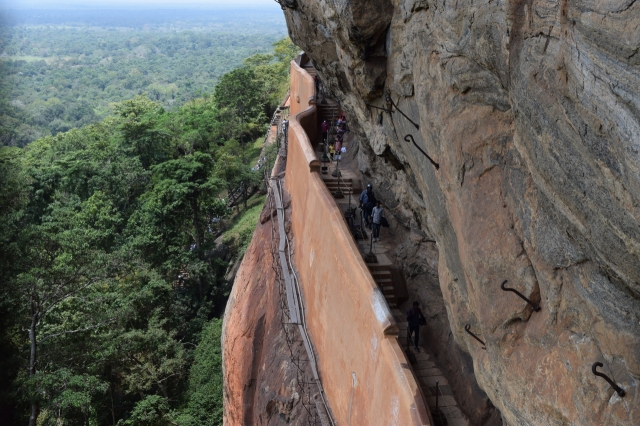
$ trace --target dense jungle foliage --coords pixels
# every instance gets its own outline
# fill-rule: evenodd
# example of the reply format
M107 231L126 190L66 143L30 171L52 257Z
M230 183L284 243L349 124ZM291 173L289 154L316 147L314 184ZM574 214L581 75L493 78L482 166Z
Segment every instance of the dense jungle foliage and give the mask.
M12 19L31 24L18 26L0 26L0 145L21 146L41 137L52 135L104 119L110 112L110 105L143 93L167 109L171 109L205 93L210 93L218 79L224 74L241 65L244 58L259 53L269 53L272 44L287 34L280 15L276 24L272 14L262 13L262 20L250 12L239 13L225 12L212 13L176 11L122 11L105 10L96 12L59 11L23 12Z
M48 135L24 146L0 146L0 267L4 273L0 303L0 423L40 425L222 425L221 316L231 284L225 276L234 257L241 254L256 223L256 207L264 198L244 200L246 216L232 212L226 194L260 184L262 173L251 170L258 156L272 157L273 150L262 151L262 139L271 113L286 91L289 63L297 51L288 38L273 44L273 51L251 55L242 65L223 75L221 71L238 65L237 57L267 41L240 41L227 56L216 53L234 37L206 40L203 34L134 35L101 33L73 48L72 35L58 38L47 48L47 29L21 31L9 45L23 46L11 55L47 54L56 59L4 64L21 94L23 116L18 115L9 144L24 136L21 125ZM216 82L213 92L176 105ZM137 91L147 92L110 104ZM175 93L158 88L175 84ZM38 114L47 116L41 122L33 121ZM73 59L63 59L74 48ZM80 128L67 128L94 121Z

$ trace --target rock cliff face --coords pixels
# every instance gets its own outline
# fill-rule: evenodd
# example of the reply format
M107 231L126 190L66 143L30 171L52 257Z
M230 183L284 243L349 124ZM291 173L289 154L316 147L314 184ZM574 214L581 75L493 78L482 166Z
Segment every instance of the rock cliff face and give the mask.
M314 389L306 385L313 377L308 363L298 361L306 357L306 352L295 327L283 325L283 321L276 263L273 256L275 242L272 238L273 224L270 218L274 215L273 208L266 205L236 277L226 310L223 327L224 387L224 424L229 425L278 425L301 426L311 424L315 410Z
M583 0L553 2L542 0L452 2L429 0L307 0L293 3L285 11L292 39L311 56L329 92L341 102L360 141L360 167L398 221L436 241L430 247L423 243L412 256L438 258L437 275L452 336L459 347L472 358L476 381L510 425L640 425L640 91L640 2L625 0L602 2ZM595 361L604 362L603 370L628 392L621 399L604 380L593 375L590 368ZM543 307L538 313L515 294L499 289L503 280ZM395 109L393 115L365 104L391 109L385 94L418 126L419 130ZM417 148L403 138L408 134L440 165L435 169ZM486 342L486 351L463 330L466 323ZM417 245L408 241L399 250L399 259Z

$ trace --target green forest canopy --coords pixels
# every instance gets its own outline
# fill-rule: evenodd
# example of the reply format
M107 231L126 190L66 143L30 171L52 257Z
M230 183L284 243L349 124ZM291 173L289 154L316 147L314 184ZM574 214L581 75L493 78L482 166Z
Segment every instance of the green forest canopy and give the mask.
M110 115L110 103L122 101L143 93L169 110L205 93L210 93L221 76L241 65L244 58L256 54L269 54L272 44L287 34L281 15L276 19L268 12L259 17L247 12L240 14L229 12L201 13L210 18L207 22L195 12L176 11L170 21L171 11L156 11L132 12L107 10L94 15L80 12L37 13L17 15L18 22L30 23L17 26L0 26L0 146L24 146L31 141L101 120Z
M0 267L4 271L3 290L0 296L0 398L12 409L15 424L25 424L30 414L38 425L220 425L222 420L220 319L231 284L224 279L230 258L216 240L229 213L223 194L237 186L258 184L261 176L251 170L244 142L255 140L266 130L270 113L286 91L289 65L297 50L288 38L275 43L272 52L246 58L243 66L221 76L211 96L201 96L169 111L158 97L141 95L115 103L102 121L36 140L24 148L0 146Z

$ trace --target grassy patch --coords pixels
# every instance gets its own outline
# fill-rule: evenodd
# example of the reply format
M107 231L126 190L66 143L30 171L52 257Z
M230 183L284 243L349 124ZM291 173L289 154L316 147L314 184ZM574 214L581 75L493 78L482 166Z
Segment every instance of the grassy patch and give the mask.
M250 144L248 142L245 148L245 152L247 160L247 164L253 167L256 165L261 153L264 142L265 137L260 137Z
M257 195L249 198L247 205L247 210L242 211L234 217L234 222L231 228L224 233L223 242L227 245L235 248L240 256L242 256L250 242L260 216L266 197L265 195Z

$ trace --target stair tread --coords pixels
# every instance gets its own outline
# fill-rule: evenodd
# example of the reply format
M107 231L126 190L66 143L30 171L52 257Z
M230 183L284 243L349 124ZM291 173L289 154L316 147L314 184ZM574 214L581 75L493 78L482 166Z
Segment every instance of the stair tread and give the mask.
M426 360L419 360L412 364L413 367L415 371L422 370L428 370L432 369L437 368L435 362ZM442 375L442 373L439 374Z
M429 387L435 387L437 380L439 383L439 385L448 385L448 382L444 376L430 376L428 377L418 377L419 382Z
M437 368L426 368L428 369L415 370L416 376L421 377L435 377L440 376L442 375L441 371Z
M441 407L446 407L455 406L457 405L455 400L452 396L446 395L439 395L438 398L438 406ZM427 396L427 401L430 408L435 407L436 403L436 397L434 396L429 396L428 398Z
M416 360L419 362L423 361L427 361L430 357L429 354L428 354L424 352L420 352L415 354Z

